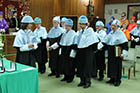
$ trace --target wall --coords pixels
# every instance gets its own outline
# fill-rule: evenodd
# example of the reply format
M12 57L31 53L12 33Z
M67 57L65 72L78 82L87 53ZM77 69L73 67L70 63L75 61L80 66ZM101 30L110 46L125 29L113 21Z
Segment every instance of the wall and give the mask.
M31 15L34 17L38 16L42 18L43 20L43 26L47 27L47 31L48 30L52 27L52 20L53 16L66 15L75 15L73 16L87 15L87 7L89 0L31 0ZM95 7L95 15L97 15L101 17L102 19L104 16L104 0L97 0L95 1L97 2L93 2L93 3ZM92 0L94 1L96 0L94 0ZM100 12L99 10L100 8Z
M123 3L140 3L140 0L105 0L105 4L110 4Z
M100 18L104 18L104 6L105 0L94 0L95 10L95 16L99 16ZM95 1L96 1L96 2L95 3Z
M120 3L116 4L105 4L105 12L104 17L105 15L106 22L107 24L110 20L110 17L113 16L118 19L120 19L121 15L122 12L126 12L127 13L128 4L129 5L140 5L140 3ZM118 13L115 13L115 9L117 9ZM111 13L112 10L112 15Z
M53 6L54 2L53 0L31 0L31 14L33 18L38 17L42 18L43 22L43 26L48 27L48 28L51 27L51 22L53 14L53 8L54 4Z

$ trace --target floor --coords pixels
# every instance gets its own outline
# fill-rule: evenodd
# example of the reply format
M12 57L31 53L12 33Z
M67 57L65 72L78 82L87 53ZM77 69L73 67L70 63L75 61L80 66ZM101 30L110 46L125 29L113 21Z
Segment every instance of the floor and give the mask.
M92 85L91 87L87 89L83 89L82 87L77 87L77 85L79 82L79 78L75 77L74 81L73 82L69 84L65 82L63 82L59 81L64 77L62 75L61 78L56 79L55 77L49 77L47 76L50 71L49 70L48 68L46 72L46 73L42 75L40 73L39 76L39 93L140 93L140 64L137 64L136 67L136 77L133 76L133 72L131 72L131 79L129 80L126 78L122 78L122 83L120 87L115 87L112 85L106 84L105 82L109 79L105 77L104 81L100 82L96 80L92 79ZM127 70L125 71L127 72ZM127 73L125 74L127 75Z

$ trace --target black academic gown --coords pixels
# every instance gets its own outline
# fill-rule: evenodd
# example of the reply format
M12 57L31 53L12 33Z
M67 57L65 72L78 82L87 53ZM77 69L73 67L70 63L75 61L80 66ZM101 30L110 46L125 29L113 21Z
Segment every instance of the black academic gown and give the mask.
M115 46L113 46L107 45L108 53L108 74L107 74L109 78L119 79L120 80L121 79L122 71L122 58L120 57L116 57L115 53L116 55L115 50L116 52L115 47ZM125 49L123 50L128 50L128 42L118 45L117 46L120 46L122 50Z
M9 29L10 28L16 28L16 19L14 17L10 19ZM20 20L21 19L17 18L18 22L18 28L20 28Z
M96 58L96 62L97 70L105 70L105 50L103 49L99 50L98 49L96 53L95 54Z
M60 56L59 63L60 67L59 65L59 73L62 74L69 75L70 76L74 76L75 74L75 64L76 66L75 62L75 58L71 58L70 55L72 49L75 49L75 45L70 45L72 46L61 46L62 51L61 49L62 52Z
M35 67L35 57L34 52L35 54L34 50L27 51L23 52L21 52L19 48L15 48L17 49L16 59L16 63L17 61L18 63L30 66Z
M59 63L59 48L56 49L49 52L50 53L49 66L51 69L51 71L58 73ZM54 38L48 38L48 39L50 43L50 45L51 45L57 42L59 45L60 40L62 35L58 36L60 37Z
M85 78L91 78L91 77L96 75L96 65L95 52L94 54L95 50L95 47L97 50L97 44L96 43L92 45L91 45L86 48L81 48L77 49L76 60L77 74L78 77Z
M42 43L38 44L38 48L35 50L35 54L36 60L39 64L45 64L47 61L48 56L47 55L46 43L47 39L42 39L41 37L41 42Z
M136 42L135 41L131 41L131 48L135 48L136 45L140 45L140 41ZM135 38L140 38L139 36L136 36L131 34L129 34Z

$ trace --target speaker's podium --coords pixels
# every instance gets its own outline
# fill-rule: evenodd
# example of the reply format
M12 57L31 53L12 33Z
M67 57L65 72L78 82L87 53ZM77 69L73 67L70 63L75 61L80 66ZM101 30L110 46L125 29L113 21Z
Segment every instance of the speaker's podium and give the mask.
M3 44L4 42L3 53L4 57L7 58L7 59L15 62L16 56L16 48L13 48L13 44L15 37L15 35L5 34L3 36Z

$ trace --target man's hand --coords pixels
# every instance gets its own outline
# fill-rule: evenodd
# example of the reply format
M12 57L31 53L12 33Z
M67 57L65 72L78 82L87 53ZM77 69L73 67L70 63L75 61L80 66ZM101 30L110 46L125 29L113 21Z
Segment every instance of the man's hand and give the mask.
M33 48L34 46L34 44L28 44L29 49L30 48Z

